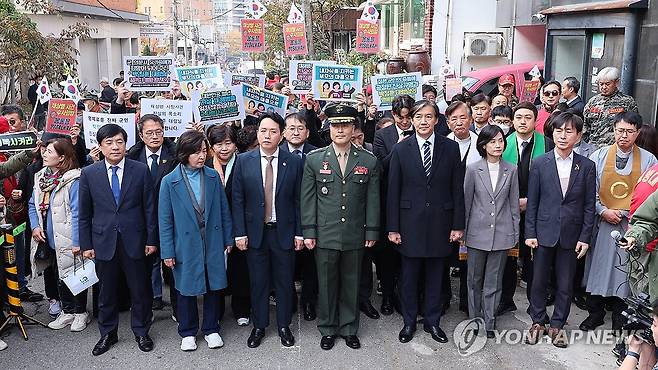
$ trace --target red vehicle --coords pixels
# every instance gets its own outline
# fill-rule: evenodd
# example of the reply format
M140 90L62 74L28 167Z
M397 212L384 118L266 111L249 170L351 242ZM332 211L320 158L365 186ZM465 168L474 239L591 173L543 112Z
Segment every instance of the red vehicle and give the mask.
M523 81L532 79L529 73L536 64L543 75L544 65L543 61L532 62L516 64L504 65L471 71L463 74L461 78L463 88L467 90L471 93L478 91L482 92L491 97L497 94L498 79L505 74L513 74L515 81L515 94L518 98L523 90Z

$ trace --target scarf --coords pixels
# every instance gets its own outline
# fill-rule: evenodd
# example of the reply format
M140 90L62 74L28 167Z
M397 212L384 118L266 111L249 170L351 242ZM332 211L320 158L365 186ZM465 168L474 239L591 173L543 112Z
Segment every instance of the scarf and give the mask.
M507 144L502 159L517 166L519 159L516 131L507 137ZM545 143L543 135L535 131L533 134L533 146L531 154L531 159L534 159L536 157L545 153Z
M53 173L51 169L47 167L43 175L39 180L39 187L42 192L42 197L41 201L39 205L39 209L44 217L49 209L50 193L59 185L63 174L58 171L58 172Z

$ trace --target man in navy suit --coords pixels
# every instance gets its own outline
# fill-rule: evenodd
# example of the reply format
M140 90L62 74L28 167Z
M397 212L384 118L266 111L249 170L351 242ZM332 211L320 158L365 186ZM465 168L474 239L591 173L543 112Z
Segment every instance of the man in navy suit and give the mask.
M295 250L300 250L304 247L301 229L299 208L302 171L301 159L278 147L281 140L285 121L277 114L265 114L260 117L257 133L259 148L238 156L233 171L232 197L233 205L232 211L236 246L241 250L247 250L247 259L250 281L253 323L254 327L247 341L248 347L253 348L258 347L265 335L265 329L269 324L269 295L271 286L275 288L278 331L282 345L289 347L294 345L294 338L289 328L291 322L294 287L293 278L295 255Z
M403 343L409 342L415 333L418 310L418 284L420 280L425 283L424 310L424 329L437 342L444 343L448 341L446 334L439 326L440 319L444 272L448 265L448 257L452 254L453 242L460 240L465 227L464 178L465 169L457 143L433 132L437 123L439 111L436 105L427 101L419 101L410 112L415 129L415 134L394 147L389 165L387 201L387 222L388 238L401 254L400 294L404 324L398 339ZM419 276L424 268L424 277Z
M584 111L585 103L579 95L580 83L575 77L568 77L564 79L561 85L562 89L562 95L566 102L569 108L582 117Z
M563 329L569 315L573 293L573 281L576 270L577 260L585 256L591 242L595 215L596 188L596 170L594 162L574 152L573 148L578 140L583 128L583 120L573 113L562 113L553 120L553 140L555 144L555 150L535 158L530 170L525 221L525 243L533 250L534 264L529 312L533 323L526 338L527 344L536 344L546 332L544 323L549 321L546 309L546 294L552 268L555 270L555 301L548 334L556 347L563 348L567 346L567 337Z
M152 318L152 297L150 283L148 276L146 258L157 251L157 220L154 206L153 185L148 167L142 163L125 158L127 134L119 125L107 124L97 131L97 141L105 159L83 169L80 179L79 200L79 222L80 246L85 258L96 258L96 270L99 280L99 312L98 321L101 337L91 353L96 356L104 353L118 341L117 281L121 270L126 274L131 299L131 326L140 350L147 352L153 350L153 342L148 334Z
M304 320L309 321L316 320L316 307L318 292L318 281L314 250L304 248L296 252L295 269L295 276L301 277L302 284L301 299ZM305 161L306 156L309 152L317 148L308 142L310 130L304 114L298 113L292 113L285 117L285 129L283 133L285 139L279 146L281 150L289 152L299 157L302 161L302 167ZM297 306L297 296L293 293L293 308Z

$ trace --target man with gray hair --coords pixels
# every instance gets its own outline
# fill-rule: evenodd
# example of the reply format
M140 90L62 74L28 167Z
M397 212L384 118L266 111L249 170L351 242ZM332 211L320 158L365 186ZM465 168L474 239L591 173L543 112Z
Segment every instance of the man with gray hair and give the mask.
M109 84L109 81L107 77L103 77L99 83L102 90L101 93L99 100L100 102L111 103L115 98L116 100L117 93L113 87Z
M620 113L632 111L638 113L638 108L634 98L619 91L620 73L619 69L615 67L607 67L598 72L596 79L600 93L592 97L585 106L583 114L585 131L584 129L583 140L599 147L613 144L615 142L614 133L614 124L615 116Z

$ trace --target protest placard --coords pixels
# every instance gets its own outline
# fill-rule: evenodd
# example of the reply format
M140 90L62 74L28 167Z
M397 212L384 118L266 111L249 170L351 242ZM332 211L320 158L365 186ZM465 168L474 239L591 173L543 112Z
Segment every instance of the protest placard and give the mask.
M363 67L359 66L333 65L323 64L313 64L312 91L317 100L338 101L356 101L356 94L362 91Z
M236 120L241 120L245 118L245 112L243 94L241 85L236 85L227 89L208 91L201 93L196 102L196 108L195 112L196 122L200 122L206 125L228 122Z
M192 121L193 117L194 103L188 100L176 100L154 99L148 99L144 98L140 100L142 117L147 114L154 114L158 116L163 120L164 128L164 136L177 138L184 132L185 132Z
M291 24L283 24L284 49L287 56L300 55L304 55L308 54L306 32L304 23L295 23Z
M45 131L51 133L69 135L72 125L74 125L77 112L77 105L75 101L70 99L59 99L51 98L48 107L46 126Z
M265 82L266 76L262 74L233 74L229 72L224 72L224 85L227 87L238 85L241 83L245 83L263 88L265 87Z
M173 56L125 56L123 62L124 76L125 86L132 91L170 91L174 84L174 70L175 64Z
M456 95L461 94L463 93L462 82L460 78L447 78L445 79L446 99L448 102Z
M135 115L131 113L127 114L118 114L96 113L85 111L83 113L83 123L86 149L92 149L97 146L96 135L98 129L107 124L116 124L122 127L127 133L126 149L132 147L135 143L136 130L135 119Z
M242 84L242 92L244 100L244 104L246 111L256 110L261 113L270 112L275 112L285 118L288 101L288 96L280 94L248 84Z
M307 94L312 90L313 66L318 61L296 60L290 60L289 65L289 81L291 92L296 95L303 95Z
M31 131L23 131L19 132L0 134L0 151L5 152L26 150L35 148L37 145L37 136L35 132Z
M373 104L377 105L380 110L390 110L394 98L400 95L409 95L417 101L422 99L422 75L419 71L413 73L386 75L376 75L371 78L372 89L373 93Z
M375 22L360 19L357 20L356 39L356 51L365 54L374 54L380 51L380 47L379 42L380 38L379 34L380 26L379 19Z
M530 81L524 81L523 89L523 93L520 98L518 102L527 102L534 103L538 94L541 82L538 80L532 80Z
M264 20L260 19L240 19L240 30L242 37L241 51L246 52L265 52Z
M176 70L179 83L183 94L189 98L192 96L192 91L198 90L202 92L213 89L218 89L223 87L223 78L220 67L217 65L205 65L201 66L179 67Z

